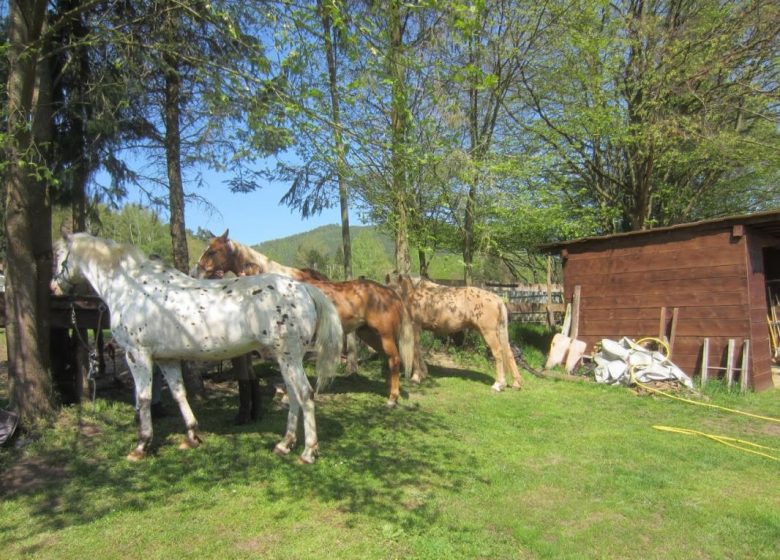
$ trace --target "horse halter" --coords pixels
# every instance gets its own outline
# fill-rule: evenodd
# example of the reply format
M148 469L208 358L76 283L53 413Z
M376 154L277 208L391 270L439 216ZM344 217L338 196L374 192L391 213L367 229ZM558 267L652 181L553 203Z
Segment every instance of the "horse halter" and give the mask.
M63 293L68 292L73 287L73 283L68 280L70 273L69 258L72 250L69 247L63 260L59 271L55 273L52 279L53 283L55 283Z

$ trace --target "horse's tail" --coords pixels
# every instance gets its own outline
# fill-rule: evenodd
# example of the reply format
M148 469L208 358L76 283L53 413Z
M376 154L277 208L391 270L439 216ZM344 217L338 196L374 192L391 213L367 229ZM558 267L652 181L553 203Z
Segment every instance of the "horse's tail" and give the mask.
M397 344L399 349L401 364L404 370L405 377L408 379L412 374L414 359L415 345L414 336L414 330L411 317L405 305L401 300L400 306L401 312L401 318L399 328Z
M336 374L340 363L343 332L340 318L332 302L317 288L308 284L304 284L315 305L317 316L315 348L316 353L317 391L324 390Z

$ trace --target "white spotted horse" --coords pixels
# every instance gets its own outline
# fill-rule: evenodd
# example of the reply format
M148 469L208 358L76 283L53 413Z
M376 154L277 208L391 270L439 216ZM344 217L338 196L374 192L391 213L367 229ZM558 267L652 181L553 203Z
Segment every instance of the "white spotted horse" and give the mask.
M226 359L256 351L277 361L286 385L290 403L285 435L273 450L278 454L288 454L296 441L299 416L302 410L305 444L300 460L306 463L314 462L318 449L313 391L303 369L303 355L312 349L317 355L316 371L319 386L335 375L340 358L342 331L340 320L332 303L316 288L276 274L270 274L212 281L195 279L156 260L149 259L136 247L78 232L56 243L54 291L65 291L74 285L88 282L110 311L112 337L126 352L130 369L135 382L140 421L138 444L128 456L131 461L146 456L153 434L150 407L153 363L159 364L182 414L186 428L185 447L197 447L200 441L197 432L197 422L188 402L181 375L180 360L210 361Z

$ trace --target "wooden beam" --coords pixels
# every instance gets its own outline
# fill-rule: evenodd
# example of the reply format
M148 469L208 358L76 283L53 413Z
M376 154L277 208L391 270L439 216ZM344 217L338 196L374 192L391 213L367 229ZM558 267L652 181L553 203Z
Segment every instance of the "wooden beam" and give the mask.
M673 353L678 321L679 309L678 307L674 307L672 311L672 317L670 331L668 341L670 356Z
M734 379L734 367L735 339L729 339L728 342L727 350L726 379L728 388L732 387Z
M745 226L742 224L736 224L732 226L732 237L738 239L744 236L745 234Z
M577 338L578 334L580 311L581 287L580 285L576 285L574 288L573 300L572 305L572 316L571 331L570 338L575 339Z
M666 321L667 309L665 306L661 306L660 316L658 334L658 338L663 340L666 336L666 327L667 319Z
M701 376L701 381L702 389L708 381L708 372L709 350L709 338L704 338L702 348Z
M746 338L743 342L742 358L740 376L740 389L743 393L746 392L749 386L749 366L750 344L750 340Z

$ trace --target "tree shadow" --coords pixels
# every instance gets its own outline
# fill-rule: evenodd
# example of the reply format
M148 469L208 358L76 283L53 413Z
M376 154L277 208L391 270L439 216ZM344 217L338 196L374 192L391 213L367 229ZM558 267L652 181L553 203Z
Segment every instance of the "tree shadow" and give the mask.
M68 440L36 454L27 467L18 466L16 483L8 487L9 477L0 475L0 497L17 502L32 515L4 516L0 520L0 547L33 538L37 533L93 522L118 510L142 510L180 497L183 509L206 500L214 486L230 484L262 487L268 499L304 502L314 497L343 511L367 515L409 528L434 521L438 513L410 495L442 487L453 493L474 483L475 454L452 444L450 431L442 418L420 407L400 407L393 409L373 405L372 394L384 393L384 383L364 376L339 378L334 390L317 396L316 410L321 457L315 465L297 465L297 455L279 459L271 451L286 426L287 410L274 400L257 423L234 426L235 394L229 387L213 392L193 405L205 441L200 448L184 452L175 448L183 437L182 421L178 414L154 422L155 438L154 456L134 464L123 459L134 443L135 429L131 406L107 403L108 410L72 415ZM435 374L484 381L484 375L473 372L435 368ZM293 453L302 451L300 443Z

